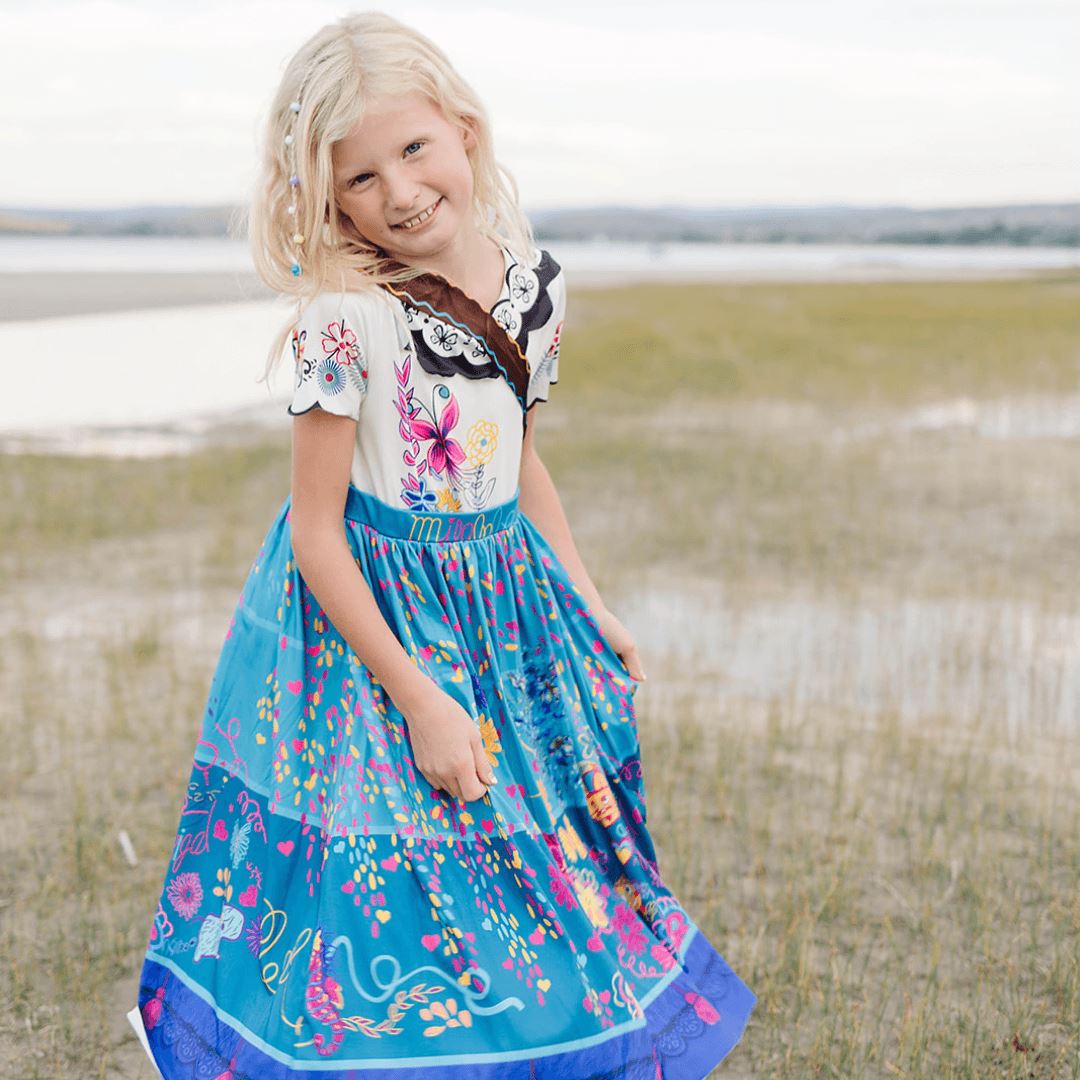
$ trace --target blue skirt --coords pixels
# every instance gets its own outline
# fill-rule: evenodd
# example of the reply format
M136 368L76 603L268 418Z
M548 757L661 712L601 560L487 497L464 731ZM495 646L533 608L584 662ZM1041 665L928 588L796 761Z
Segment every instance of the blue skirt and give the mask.
M415 767L405 718L322 610L295 566L286 498L251 567L220 653L142 972L138 1005L155 1062L166 1080L387 1077L403 1080L628 1077L700 1080L739 1040L756 999L663 884L646 823L645 791L633 697L636 686L554 551L513 499L483 512L424 514L398 509L350 486L343 521L347 543L387 622L416 665L475 717L497 782L481 800L464 803L433 787Z

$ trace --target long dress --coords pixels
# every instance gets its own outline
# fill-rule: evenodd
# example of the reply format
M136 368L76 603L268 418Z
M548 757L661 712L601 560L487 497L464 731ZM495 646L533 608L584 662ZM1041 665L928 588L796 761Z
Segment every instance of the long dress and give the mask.
M646 823L645 790L633 697L636 687L556 553L517 503L522 434L531 409L556 381L566 291L562 270L546 250L525 262L504 247L503 294L490 312L436 274L399 286L317 295L303 311L291 339L297 374L289 413L317 407L358 421L343 533L386 621L415 664L474 717L497 782L481 800L464 803L433 787L414 766L405 717L329 620L298 570L290 542L290 498L285 498L250 568L220 651L142 971L137 1005L150 1051L162 1076L218 1080L363 1077L423 1078L701 1078L730 1052L757 1000L663 883Z

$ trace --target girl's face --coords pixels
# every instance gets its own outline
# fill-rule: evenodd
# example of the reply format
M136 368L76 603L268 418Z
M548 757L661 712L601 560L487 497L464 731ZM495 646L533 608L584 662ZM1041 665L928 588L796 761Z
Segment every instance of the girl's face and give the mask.
M467 236L476 231L472 206L474 178L466 150L476 144L474 134L449 122L438 108L424 94L412 93L369 109L356 129L332 148L335 196L339 207L363 239L378 246L401 262L428 261L448 250L458 250ZM416 219L434 208L434 212L421 222Z

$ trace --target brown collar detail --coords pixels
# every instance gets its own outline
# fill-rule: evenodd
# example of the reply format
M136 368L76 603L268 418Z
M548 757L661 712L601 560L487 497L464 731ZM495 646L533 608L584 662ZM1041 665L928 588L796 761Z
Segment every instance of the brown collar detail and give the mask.
M414 306L467 331L485 346L515 393L524 413L530 374L529 361L515 338L503 327L474 299L439 274L426 273L409 281L398 283L383 283L383 287L400 299L406 299ZM395 273L406 268L404 264L384 256L383 268Z

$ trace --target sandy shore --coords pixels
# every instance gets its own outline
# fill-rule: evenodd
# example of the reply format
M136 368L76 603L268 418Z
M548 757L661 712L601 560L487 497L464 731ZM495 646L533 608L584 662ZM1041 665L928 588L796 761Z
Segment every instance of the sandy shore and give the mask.
M53 271L28 273L0 272L0 322L51 317L272 299L274 294L264 286L253 272L128 272L106 271L82 272ZM865 266L799 272L790 268L719 270L666 274L661 279L646 270L567 272L568 283L572 288L611 287L651 281L668 283L687 282L741 283L795 281L844 281L969 280L1042 276L1076 276L1073 270L1037 269L930 268Z
M135 310L266 299L272 298L272 293L261 284L256 275L230 272L182 273L103 272L43 272L39 273L0 273L0 321Z

